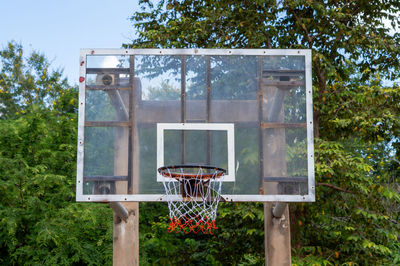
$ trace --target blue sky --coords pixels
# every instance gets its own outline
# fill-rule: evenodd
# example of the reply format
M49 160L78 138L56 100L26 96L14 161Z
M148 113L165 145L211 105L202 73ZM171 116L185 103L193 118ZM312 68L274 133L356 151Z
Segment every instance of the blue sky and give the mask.
M39 0L8 0L2 1L0 13L0 49L5 48L8 42L12 40L22 44L26 55L33 49L43 53L52 63L53 68L64 68L64 76L68 77L69 83L73 85L78 83L79 59L79 52L81 48L120 48L123 43L127 43L134 38L135 32L129 19L135 11L139 10L137 1L131 0L77 0L61 1Z

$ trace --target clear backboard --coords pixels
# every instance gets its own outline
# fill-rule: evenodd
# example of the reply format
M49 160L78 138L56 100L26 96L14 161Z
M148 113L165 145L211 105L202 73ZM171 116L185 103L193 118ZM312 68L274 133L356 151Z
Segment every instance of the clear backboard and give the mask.
M162 177L157 171L159 167L169 165L193 164L212 165L226 170L222 188L222 201L279 201L290 202L315 200L311 66L311 50L219 49L83 49L80 58L79 119L77 177L77 201L165 201Z

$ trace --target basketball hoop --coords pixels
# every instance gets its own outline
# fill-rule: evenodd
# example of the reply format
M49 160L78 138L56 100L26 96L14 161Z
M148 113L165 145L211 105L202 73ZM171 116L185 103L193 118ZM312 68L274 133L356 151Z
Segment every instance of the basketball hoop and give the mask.
M226 172L224 169L210 166L198 165L177 165L173 166L165 166L158 169L158 171L163 177L163 183L165 190L169 208L170 224L168 228L168 232L174 232L178 233L182 231L187 234L191 232L195 233L202 232L205 234L213 234L215 229L218 229L215 223L217 208L219 202L221 198L221 190L223 177Z

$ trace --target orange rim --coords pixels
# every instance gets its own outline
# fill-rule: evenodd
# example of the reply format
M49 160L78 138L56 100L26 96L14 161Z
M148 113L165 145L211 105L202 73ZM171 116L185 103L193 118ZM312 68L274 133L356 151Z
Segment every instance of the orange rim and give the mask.
M174 178L178 180L183 179L203 179L205 180L219 178L225 174L227 170L220 168L211 166L201 165L173 165L171 166L167 166L161 167L157 170L161 175L167 178ZM198 169L200 172L200 169L215 171L211 173L195 173L195 171L185 173L173 171L177 169L178 169L182 171L182 169Z

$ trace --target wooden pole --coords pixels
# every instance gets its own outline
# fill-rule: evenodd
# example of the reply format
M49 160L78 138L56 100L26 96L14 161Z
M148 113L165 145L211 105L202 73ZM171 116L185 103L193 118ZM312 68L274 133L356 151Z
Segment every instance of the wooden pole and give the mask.
M119 213L114 211L113 228L113 265L117 266L138 265L139 261L139 243L138 239L139 229L139 204L136 202L123 202L122 204L128 213L128 215L125 222L120 216ZM129 132L127 127L116 129L114 168L114 175L126 175L128 171L128 140ZM116 187L116 194L126 194L128 190L128 181L117 181L115 185Z
M138 231L139 225L139 202L125 202L122 203L127 210L129 214L128 218L126 222L120 219L116 213L114 213L113 234L113 266L130 266L139 265L139 229Z
M139 149L138 140L138 133L135 127L134 114L135 90L140 90L140 80L134 79L133 66L134 59L132 55L130 58L130 77L131 91L125 91L121 93L122 102L124 109L122 113L129 113L129 127L116 128L114 156L114 175L128 175L128 181L124 181L116 182L116 194L131 194L138 193L138 173L139 169L138 164ZM139 265L139 202L124 202L117 205L124 205L114 211L113 228L113 266L130 266ZM121 214L118 210L124 207L129 214L121 216ZM126 120L125 116L117 114L120 120ZM122 214L126 214L125 209ZM122 217L127 219L120 219Z
M123 202L121 204L123 205L128 213L125 221L120 217L119 212L114 211L113 228L113 265L118 266L139 265L139 204L136 202ZM115 149L114 168L114 175L126 175L128 171L128 143L129 136L128 127L116 129ZM115 185L116 187L116 194L126 194L128 190L128 181L117 181Z
M265 253L266 257L265 261L267 266L291 265L291 252L290 231L289 210L287 206L283 214L280 218L275 218L273 215L273 203L264 203L264 217L265 221L264 225L265 235Z
M284 266L291 265L290 221L289 218L289 207L281 204L275 211L279 211L279 218L274 217L273 213L274 207L274 203L264 203L265 256L265 264L268 266ZM286 176L286 163L285 132L285 128L263 128L261 131L262 145L262 155L263 171L264 177L282 176ZM262 115L262 120L270 123L283 121L283 109L284 91L274 86L270 86L264 83L261 87L262 107L261 105ZM262 190L266 194L278 194L278 182L264 182Z

